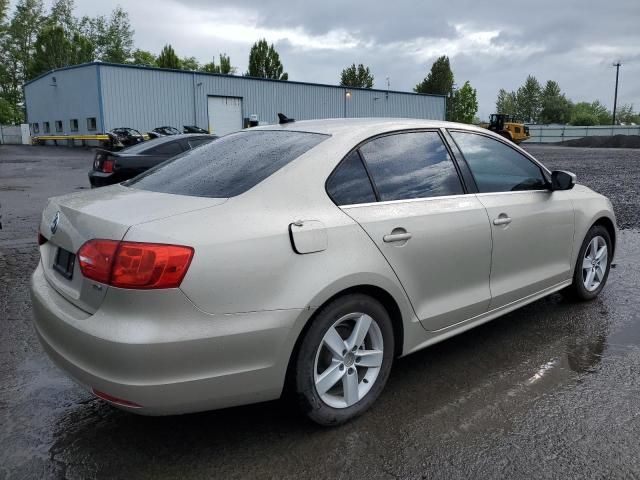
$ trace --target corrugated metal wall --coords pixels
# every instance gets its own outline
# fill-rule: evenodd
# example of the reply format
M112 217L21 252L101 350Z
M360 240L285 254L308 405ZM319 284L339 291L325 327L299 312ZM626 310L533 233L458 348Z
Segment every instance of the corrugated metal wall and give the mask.
M529 125L529 129L531 137L526 143L551 143L577 139L592 136L634 135L640 135L640 126L624 126L620 125L612 126L582 126L548 125Z
M98 90L98 68L95 64L79 67L53 71L24 86L28 124L39 123L39 135L44 134L43 127L43 122L50 122L50 134L67 134L74 133L83 134L92 133L87 128L87 118L94 117L97 121L97 132L102 131ZM78 132L71 132L70 119L78 119ZM58 120L62 121L63 132L56 132L54 123Z
M222 96L242 98L243 118L256 114L261 122L276 123L278 111L298 120L320 118L357 117L401 117L435 119L444 119L445 101L443 97L374 90L351 89L339 87L288 82L267 81L236 76L220 76L195 73L100 65L106 127L111 128L118 126L131 126L145 131L161 125L181 126L194 123L203 128L208 126L207 96Z
M261 80L237 76L213 75L108 64L95 63L72 68L54 71L35 80L25 86L29 122L49 121L54 134L54 120L63 120L64 133L69 133L69 119L79 118L79 133L87 133L86 117L98 117L98 131L121 127L132 127L144 132L159 126L168 125L178 127L195 124L203 128L208 127L207 96L225 96L242 98L243 117L257 114L261 123L276 123L278 111L297 119L352 117L402 117L444 120L445 102L444 97L375 90L350 89L334 86ZM57 87L50 86L52 76L57 78Z

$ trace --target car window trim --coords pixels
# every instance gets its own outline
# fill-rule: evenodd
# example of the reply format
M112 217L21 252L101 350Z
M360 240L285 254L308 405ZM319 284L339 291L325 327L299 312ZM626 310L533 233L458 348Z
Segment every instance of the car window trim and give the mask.
M373 135L357 143L340 161L328 176L325 182L325 191L333 203L335 203L329 194L327 185L334 173L351 153L355 150L357 150L368 176L377 200L375 204L393 202L412 200L420 200L436 198L452 197L464 195L475 192L468 192L462 179L461 174L454 158L451 154L449 147L442 134L440 128L434 127L428 128L415 128L395 130L385 132ZM422 132L436 132L440 138L448 152L455 169L459 181L464 193L447 196L431 197L419 197L415 199L408 199L381 201L378 191L377 186L370 173L364 155L360 153L360 148L367 143L381 137L406 133L419 133ZM374 203L369 202L365 204L352 204L355 205L368 205ZM345 206L335 205L341 208Z
M467 194L474 194L479 192L478 187L469 165L452 137L447 129L443 127L440 130L451 152L453 158L460 172L460 175L465 185Z
M424 197L405 199L391 200L376 202L371 202L356 204L352 204L342 205L338 207L342 209L386 205L390 204L411 203L419 202L443 200L447 200L459 198L468 198L469 195L478 195L476 194L463 193L459 194L428 197ZM521 191L528 193L532 191ZM501 192L504 193L511 193L509 192Z
M543 177L547 184L550 185L550 179L551 171L545 166L527 152L519 147L515 144L506 140L499 136L495 136L487 133L457 128L447 128L448 133L453 132L466 133L489 138L502 144L510 148L530 161L540 169ZM453 137L451 136L453 141L460 152L461 155L464 159L464 154ZM473 175L472 170L471 173Z

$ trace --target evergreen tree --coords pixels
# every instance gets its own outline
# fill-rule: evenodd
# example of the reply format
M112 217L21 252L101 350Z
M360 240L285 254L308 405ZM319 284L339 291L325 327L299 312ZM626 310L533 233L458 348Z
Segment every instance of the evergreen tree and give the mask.
M374 78L370 71L369 67L365 67L362 63L356 67L355 63L350 66L342 70L341 74L340 85L343 86L363 88L367 88L369 89L373 88Z
M251 49L249 59L249 66L246 76L284 80L288 80L288 74L285 72L278 53L272 44L268 45L266 39L262 39L255 43Z
M157 66L162 68L181 69L180 60L174 50L170 44L166 44L163 48L160 54L157 59Z

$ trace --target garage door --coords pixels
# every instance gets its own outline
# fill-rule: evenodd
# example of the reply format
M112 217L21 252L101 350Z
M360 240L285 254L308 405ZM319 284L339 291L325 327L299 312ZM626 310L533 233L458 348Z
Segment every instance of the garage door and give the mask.
M231 97L208 97L208 114L209 130L212 134L223 135L242 129L242 99Z

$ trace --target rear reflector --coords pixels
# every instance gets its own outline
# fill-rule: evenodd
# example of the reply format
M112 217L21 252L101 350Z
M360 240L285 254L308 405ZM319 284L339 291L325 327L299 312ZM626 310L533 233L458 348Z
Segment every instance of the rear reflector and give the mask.
M42 245L48 241L48 239L43 235L42 234L38 228L38 234L37 239L39 247L41 245Z
M120 288L139 289L149 289L178 288L186 273L194 253L194 249L190 247L164 244L146 243L94 239L89 241L82 245L78 252L79 265L83 275L90 279Z
M97 390L93 388L91 390L94 395L113 404L114 404L131 408L142 408L142 406L133 402L115 397L106 393Z

